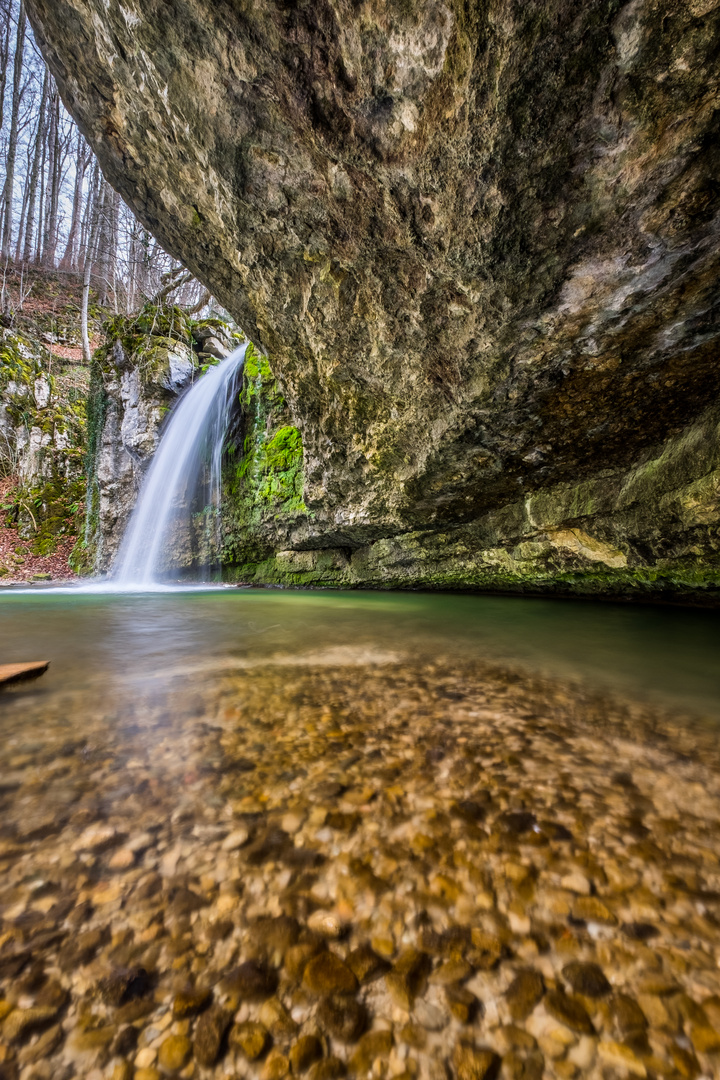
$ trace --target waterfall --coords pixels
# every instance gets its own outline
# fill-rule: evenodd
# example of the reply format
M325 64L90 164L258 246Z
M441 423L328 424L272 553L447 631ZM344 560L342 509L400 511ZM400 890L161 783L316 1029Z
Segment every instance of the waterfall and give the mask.
M218 547L222 451L229 421L231 405L236 392L247 346L243 345L216 366L211 367L180 400L173 411L141 488L137 503L124 536L112 574L113 583L122 588L147 587L158 583L173 565L168 553L182 525L191 530L193 497L203 488L204 506L210 510L211 545Z

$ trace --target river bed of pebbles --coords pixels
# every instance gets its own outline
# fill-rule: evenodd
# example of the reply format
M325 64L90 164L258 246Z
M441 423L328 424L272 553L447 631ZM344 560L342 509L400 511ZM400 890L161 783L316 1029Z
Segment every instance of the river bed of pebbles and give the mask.
M0 706L0 1073L3 1080L156 1080L163 1076L333 1079L339 1077L445 1080L648 1077L709 1078L720 1075L720 759L713 730L569 687L478 665L438 666L415 664L298 665L209 672L143 686L133 695L44 694L40 688L4 694Z

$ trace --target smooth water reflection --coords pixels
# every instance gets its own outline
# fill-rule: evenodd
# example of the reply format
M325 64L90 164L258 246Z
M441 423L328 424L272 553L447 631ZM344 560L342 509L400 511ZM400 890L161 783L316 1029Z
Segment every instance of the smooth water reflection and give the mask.
M44 692L101 684L105 692L131 695L136 681L233 664L246 667L266 660L328 653L329 662L386 653L413 662L433 659L442 663L479 659L523 666L543 674L579 679L603 689L720 719L720 615L715 611L499 597L416 594L301 592L220 589L141 594L115 594L68 591L8 592L0 597L0 656L3 662L50 659L52 669L36 687Z

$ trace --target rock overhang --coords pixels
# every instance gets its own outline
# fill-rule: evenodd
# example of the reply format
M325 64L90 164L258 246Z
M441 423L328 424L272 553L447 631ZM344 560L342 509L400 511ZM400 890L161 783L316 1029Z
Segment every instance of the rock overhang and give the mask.
M720 7L709 0L618 3L566 0L394 3L179 2L99 0L28 0L29 13L66 101L99 156L107 176L164 244L207 284L269 356L305 445L306 502L316 515L314 530L364 538L370 518L377 534L465 522L537 490L633 464L648 448L675 436L701 413L720 388L717 354L717 119L713 103Z

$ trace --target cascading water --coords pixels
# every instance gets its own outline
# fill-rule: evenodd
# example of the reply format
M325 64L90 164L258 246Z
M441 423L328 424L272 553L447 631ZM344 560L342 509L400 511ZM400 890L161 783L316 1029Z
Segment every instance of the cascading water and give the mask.
M124 537L112 575L113 583L120 588L145 588L159 583L173 566L167 551L177 534L179 523L190 526L193 499L201 485L201 478L205 479L203 507L210 510L209 525L216 534L209 541L218 541L222 450L229 423L231 407L248 345L243 345L220 363L207 371L182 398L174 410L151 464Z

